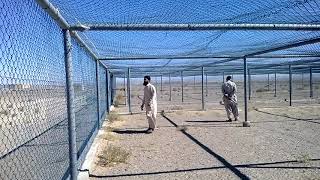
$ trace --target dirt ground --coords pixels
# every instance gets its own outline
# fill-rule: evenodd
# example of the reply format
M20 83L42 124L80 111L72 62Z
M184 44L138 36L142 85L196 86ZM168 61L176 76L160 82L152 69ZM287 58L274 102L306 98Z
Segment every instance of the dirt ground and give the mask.
M307 87L299 89L299 85L294 86L293 107L288 106L288 88L284 82L277 92L276 98L272 87L269 91L260 89L265 88L265 83L254 83L252 90L252 97L249 103L249 109L248 118L251 123L251 127L242 127L243 115L243 100L241 83L239 86L239 96L240 122L226 122L224 107L219 104L221 97L219 84L210 84L206 98L205 111L201 111L201 88L197 85L189 84L184 87L184 100L182 104L181 90L177 85L172 92L172 101L169 101L168 85L161 92L158 86L158 128L153 134L146 134L145 131L148 126L144 113L139 110L141 93L141 87L132 86L132 115L128 115L128 106L120 105L115 109L116 121L104 123L102 132L96 140L98 147L89 169L90 179L320 179L320 159L319 155L320 149L320 107L318 93L319 89L315 89L315 98L309 98L309 92Z

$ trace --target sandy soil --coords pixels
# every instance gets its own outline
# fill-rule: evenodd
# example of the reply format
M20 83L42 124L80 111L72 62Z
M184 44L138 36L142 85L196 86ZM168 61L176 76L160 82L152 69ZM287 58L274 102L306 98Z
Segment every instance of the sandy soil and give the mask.
M320 162L319 158L320 146L320 110L318 97L312 99L308 98L308 90L295 90L293 107L289 107L286 100L288 93L283 86L274 98L273 92L254 92L249 103L249 116L252 126L248 128L242 127L243 113L241 90L239 88L239 105L241 117L240 122L226 122L224 107L219 104L221 98L219 85L211 85L206 98L206 111L198 111L201 107L201 96L199 87L189 85L184 90L184 103L181 102L181 91L178 86L172 93L172 102L168 101L168 91L158 92L159 110L164 110L165 114L158 113L158 128L153 134L145 134L147 123L144 113L139 110L139 103L140 87L133 87L132 100L133 115L127 115L127 106L121 106L115 110L120 114L122 121L104 124L105 134L112 133L112 139L98 137L99 147L90 169L90 179L207 179L320 179ZM110 166L101 166L98 161L102 151L111 146L119 147L130 154L124 163L117 163ZM259 85L264 88L264 84L256 84L255 89L259 89Z

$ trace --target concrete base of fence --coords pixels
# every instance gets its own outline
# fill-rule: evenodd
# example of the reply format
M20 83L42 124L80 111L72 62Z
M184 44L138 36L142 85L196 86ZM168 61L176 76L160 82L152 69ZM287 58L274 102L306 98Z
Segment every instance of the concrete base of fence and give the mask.
M250 127L251 126L250 121L244 121L243 123L243 127Z

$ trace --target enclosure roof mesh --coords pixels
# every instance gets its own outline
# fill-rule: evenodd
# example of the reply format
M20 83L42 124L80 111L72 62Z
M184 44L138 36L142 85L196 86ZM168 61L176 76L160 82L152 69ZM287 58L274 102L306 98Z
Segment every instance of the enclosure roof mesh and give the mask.
M171 71L170 66L181 66L175 70L190 70L190 65L196 68L234 60L229 58L219 59L215 58L201 59L191 59L196 56L245 56L249 54L309 40L319 38L319 31L259 30L213 30L211 31L84 31L79 34L99 58L116 58L120 60L102 61L107 67L122 69L128 67L136 68L137 72L149 72L162 67L166 72ZM215 23L234 24L245 23L270 24L274 23L283 24L320 24L320 0L314 0L198 0L165 0L161 1L151 0L114 0L110 1L92 0L51 0L50 2L55 6L70 25L89 24L112 25L121 24L202 24ZM267 55L319 55L319 44L316 43L267 53ZM315 58L306 58L278 59L254 59L249 61L249 66L253 63L260 65L290 62L294 61L318 63ZM141 58L146 57L175 57L177 56L190 57L190 59L181 59L133 60L121 60L129 57ZM157 68L149 68L145 66L154 66ZM239 60L236 64L242 64ZM231 66L224 66L230 69Z

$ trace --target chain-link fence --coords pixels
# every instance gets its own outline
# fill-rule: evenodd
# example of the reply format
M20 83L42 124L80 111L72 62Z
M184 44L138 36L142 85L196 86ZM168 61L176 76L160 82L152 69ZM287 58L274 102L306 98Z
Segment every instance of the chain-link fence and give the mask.
M63 34L61 29L47 13L32 0L22 1L11 1L5 0L0 2L0 101L0 179L60 179L69 177L69 151L67 105L66 84L66 72L64 54ZM107 72L110 80L110 75L103 66L99 64L99 71L100 115L98 115L96 65L96 61L73 39L72 44L73 82L75 97L76 142L78 158L78 166L80 166L92 139L98 128L98 121L102 122L105 118L107 106L107 96L111 96L106 91L113 85L107 85Z

